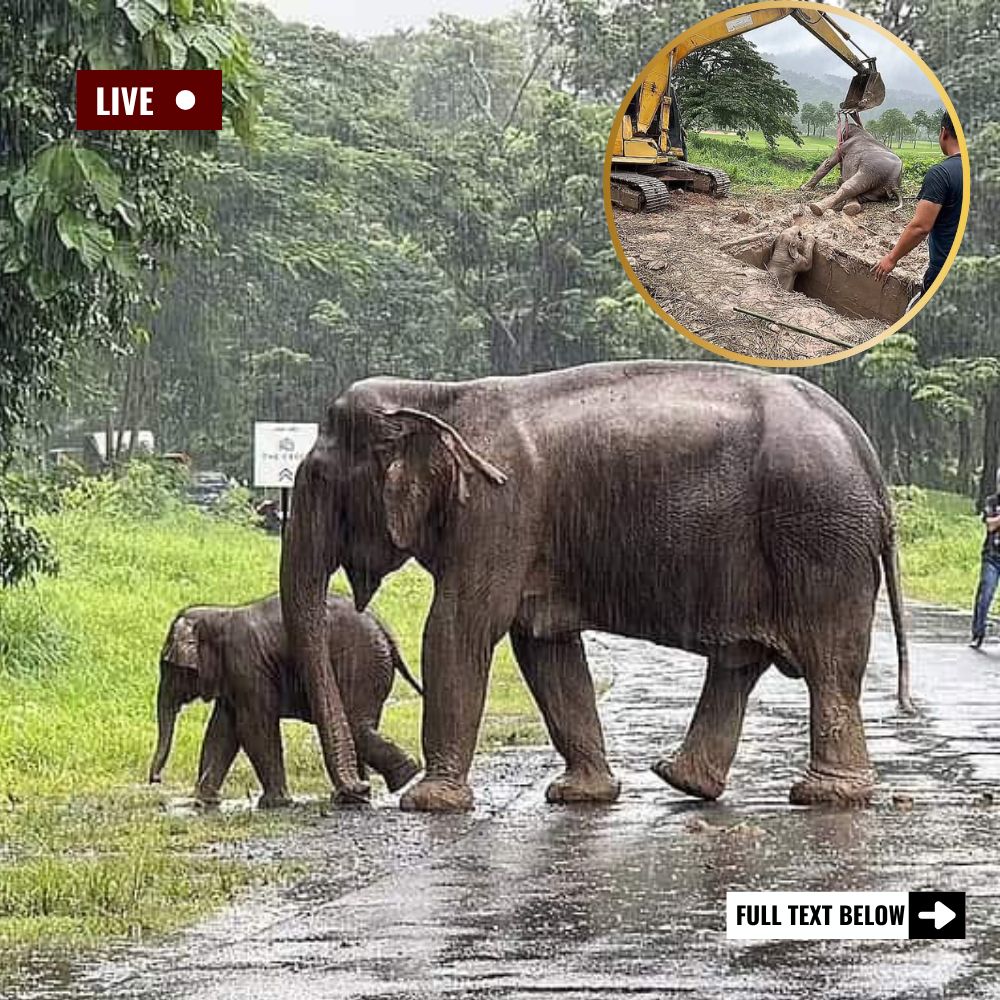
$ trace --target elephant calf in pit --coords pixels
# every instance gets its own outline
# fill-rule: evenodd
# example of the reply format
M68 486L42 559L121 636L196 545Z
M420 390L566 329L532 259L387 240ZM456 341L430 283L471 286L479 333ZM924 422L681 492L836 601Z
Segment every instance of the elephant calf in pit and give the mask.
M786 291L793 291L797 274L809 271L812 267L815 239L812 235L804 236L801 229L793 226L786 229L776 238L766 270L775 277L781 287Z
M159 737L149 774L150 783L158 783L170 752L176 718L182 706L198 698L214 701L214 709L203 740L195 795L205 805L219 802L219 791L240 748L245 749L263 789L262 809L289 805L279 720L288 717L313 722L304 681L289 657L279 597L273 596L243 607L194 607L181 612L171 625L161 655L157 704ZM350 601L330 595L327 600L326 624L329 640L329 664L341 692L362 773L367 765L381 774L392 792L408 784L421 770L416 761L376 731L397 670L420 694L422 690L406 666L391 635L371 613L358 613Z

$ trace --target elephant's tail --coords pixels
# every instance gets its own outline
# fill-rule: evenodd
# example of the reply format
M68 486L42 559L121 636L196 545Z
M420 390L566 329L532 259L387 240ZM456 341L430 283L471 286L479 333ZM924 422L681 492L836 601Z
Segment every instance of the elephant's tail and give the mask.
M915 714L915 708L911 697L909 655L904 628L902 599L897 547L894 529L890 530L881 554L892 621L896 640L898 679L897 699L900 710L908 714Z
M387 639L389 644L393 667L408 684L422 697L424 692L420 684L411 672L401 654L394 638L384 627L383 631Z

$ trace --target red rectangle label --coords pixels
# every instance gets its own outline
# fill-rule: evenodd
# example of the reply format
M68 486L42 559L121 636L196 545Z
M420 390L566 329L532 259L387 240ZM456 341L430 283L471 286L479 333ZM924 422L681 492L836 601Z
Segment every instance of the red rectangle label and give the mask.
M76 75L77 89L77 130L218 130L222 128L222 70L79 70Z

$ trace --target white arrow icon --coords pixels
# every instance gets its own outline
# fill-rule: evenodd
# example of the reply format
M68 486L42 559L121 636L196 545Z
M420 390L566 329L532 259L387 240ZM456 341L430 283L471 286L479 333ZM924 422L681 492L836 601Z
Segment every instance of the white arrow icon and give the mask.
M922 911L918 913L918 918L930 920L933 918L935 929L940 929L946 925L958 915L953 910L941 901L936 901L935 906L933 911Z

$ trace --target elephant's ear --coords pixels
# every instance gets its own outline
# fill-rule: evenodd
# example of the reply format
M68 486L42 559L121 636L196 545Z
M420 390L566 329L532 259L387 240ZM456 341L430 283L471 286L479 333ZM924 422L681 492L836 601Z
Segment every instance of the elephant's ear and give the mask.
M200 660L199 645L194 622L189 618L183 615L176 619L171 629L167 642L161 655L161 659L174 666L196 671L200 670Z
M182 616L176 620L166 647L162 655L163 660L179 668L190 670L198 674L198 693L201 698L210 700L218 696L220 687L221 659L217 636L205 619Z
M478 474L494 485L503 485L508 479L502 471L470 447L458 431L440 417L418 410L402 408L383 414L395 431L392 436L395 440L394 456L387 466L383 495L387 526L394 544L401 549L410 550L417 544L438 502L465 504L469 498L469 477Z

